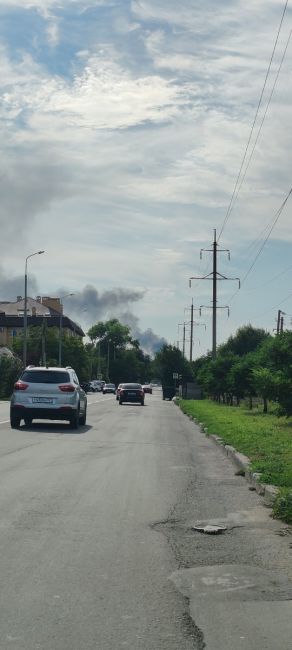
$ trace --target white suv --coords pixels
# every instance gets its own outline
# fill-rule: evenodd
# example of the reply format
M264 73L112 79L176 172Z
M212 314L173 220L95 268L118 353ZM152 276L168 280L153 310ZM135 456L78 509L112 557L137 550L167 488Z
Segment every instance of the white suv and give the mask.
M69 420L72 429L77 429L79 424L86 425L87 398L85 392L80 386L76 373L71 367L62 368L52 367L33 367L29 366L22 373L19 380L15 383L10 406L10 422L12 428L18 428L23 418L26 425L30 425L33 419Z

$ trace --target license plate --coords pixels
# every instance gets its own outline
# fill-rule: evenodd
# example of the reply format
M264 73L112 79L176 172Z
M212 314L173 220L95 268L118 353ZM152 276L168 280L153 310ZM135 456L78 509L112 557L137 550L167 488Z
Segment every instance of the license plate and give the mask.
M136 396L136 393L134 392L129 392L128 395L131 396Z
M32 403L41 403L52 404L53 402L53 398L41 397L33 397L32 399Z

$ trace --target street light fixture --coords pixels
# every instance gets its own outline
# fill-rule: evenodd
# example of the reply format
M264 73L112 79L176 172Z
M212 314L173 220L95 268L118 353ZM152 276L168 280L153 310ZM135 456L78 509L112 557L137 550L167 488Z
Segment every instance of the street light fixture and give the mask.
M75 295L74 293L69 293L60 297L60 315L59 334L59 357L58 364L60 368L62 365L62 329L63 307L62 300L65 298Z
M45 250L41 250L27 256L25 260L25 285L24 290L25 288L24 295L24 318L23 322L24 326L23 343L23 361L24 367L26 367L27 359L27 265L28 259L36 255L44 254Z

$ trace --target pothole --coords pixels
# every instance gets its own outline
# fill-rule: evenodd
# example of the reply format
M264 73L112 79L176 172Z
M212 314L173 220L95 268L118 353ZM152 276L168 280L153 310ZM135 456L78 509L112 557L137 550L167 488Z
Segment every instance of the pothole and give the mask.
M203 534L214 535L218 535L223 533L227 531L227 527L223 526L213 525L208 524L204 526L196 525L195 525L191 528L196 532L198 532Z

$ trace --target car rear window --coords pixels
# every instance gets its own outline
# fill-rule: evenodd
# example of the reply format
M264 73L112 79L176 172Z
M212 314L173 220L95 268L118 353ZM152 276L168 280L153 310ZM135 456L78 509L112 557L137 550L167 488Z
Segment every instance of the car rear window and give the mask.
M65 383L70 382L70 377L69 373L62 371L30 370L26 370L21 377L21 381L26 381L30 383L43 383L54 384Z
M127 389L142 389L142 385L140 384L132 383L130 384L123 384L123 387Z

